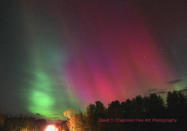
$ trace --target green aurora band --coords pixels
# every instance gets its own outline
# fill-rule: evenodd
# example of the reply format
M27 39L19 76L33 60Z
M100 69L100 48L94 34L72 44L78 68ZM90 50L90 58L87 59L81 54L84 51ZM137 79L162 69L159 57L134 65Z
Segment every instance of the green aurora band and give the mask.
M30 75L31 73L32 78L29 83L30 83L29 94L27 97L28 99L28 110L33 113L35 114L39 114L44 117L49 118L63 118L62 113L66 110L70 108L80 107L80 103L77 100L76 96L72 94L73 93L68 90L68 88L62 88L64 84L66 86L64 78L62 78L60 74L64 72L57 67L61 67L57 61L53 61L59 59L57 58L53 58L56 57L54 52L49 50L55 48L48 48L47 51L48 53L44 52L46 48L42 48L37 47L37 52L41 52L39 53L33 52L37 53L32 55L35 56L33 60L33 66L32 64ZM50 56L49 52L52 52Z
M35 18L27 14L25 17L25 24L27 28L27 35L26 33L25 41L29 42L28 52L29 56L29 68L26 69L26 71L30 77L26 79L25 87L29 88L24 88L25 98L25 102L27 106L27 110L32 113L41 115L43 117L51 119L64 118L63 113L66 110L70 108L82 110L82 106L75 94L68 87L67 89L68 84L68 80L63 77L65 72L63 67L66 61L67 53L65 53L65 49L62 47L57 47L59 42L56 34L53 27L50 28L48 24L51 22L44 22L47 24L42 24L42 20L35 21ZM47 18L43 18L43 20L48 20Z

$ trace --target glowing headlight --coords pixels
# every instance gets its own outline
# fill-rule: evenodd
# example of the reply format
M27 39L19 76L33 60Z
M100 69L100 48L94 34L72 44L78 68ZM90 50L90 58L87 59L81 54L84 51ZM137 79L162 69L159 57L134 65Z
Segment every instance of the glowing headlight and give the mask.
M53 125L48 125L45 130L46 131L58 131L58 129Z

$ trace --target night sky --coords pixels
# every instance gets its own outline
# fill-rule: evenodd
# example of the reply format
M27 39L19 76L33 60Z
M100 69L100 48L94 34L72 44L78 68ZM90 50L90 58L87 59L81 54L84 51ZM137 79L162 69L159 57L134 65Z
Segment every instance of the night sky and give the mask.
M113 100L117 99L121 101L131 98L137 95L143 95L150 90L181 90L187 87L187 12L187 4L186 0L26 0L1 0L0 5L0 109L1 111L12 114L37 114L49 118L59 117L62 112L70 108L77 110L82 110L89 104L99 100L106 105Z

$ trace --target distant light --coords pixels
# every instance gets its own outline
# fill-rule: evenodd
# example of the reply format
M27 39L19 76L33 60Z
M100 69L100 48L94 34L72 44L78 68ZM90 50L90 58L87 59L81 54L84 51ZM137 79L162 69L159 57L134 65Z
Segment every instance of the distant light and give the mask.
M58 129L53 125L48 125L45 130L46 131L58 131Z

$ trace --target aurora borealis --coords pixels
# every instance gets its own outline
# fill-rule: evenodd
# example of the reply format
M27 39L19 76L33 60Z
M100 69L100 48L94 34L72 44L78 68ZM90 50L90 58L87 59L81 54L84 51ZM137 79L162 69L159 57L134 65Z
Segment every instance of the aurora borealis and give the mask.
M187 29L186 22L186 14L187 10L183 0L162 0L153 1L143 0L92 0L88 1L84 0L52 0L34 0L30 1L18 0L13 1L9 0L5 2L4 12L1 15L4 20L1 24L2 30L6 32L2 37L1 48L2 65L1 69L2 73L2 82L0 95L1 102L0 107L8 112L18 113L22 112L27 113L39 114L44 117L50 118L61 117L64 111L70 108L77 110L83 110L89 104L99 100L106 104L117 99L121 101L139 95L144 95L144 93L152 89L163 90L171 90L175 89L180 90L186 88L187 72L186 33ZM168 84L168 82L177 79L182 80L175 84ZM7 105L1 100L7 99ZM17 103L17 106L11 106Z

